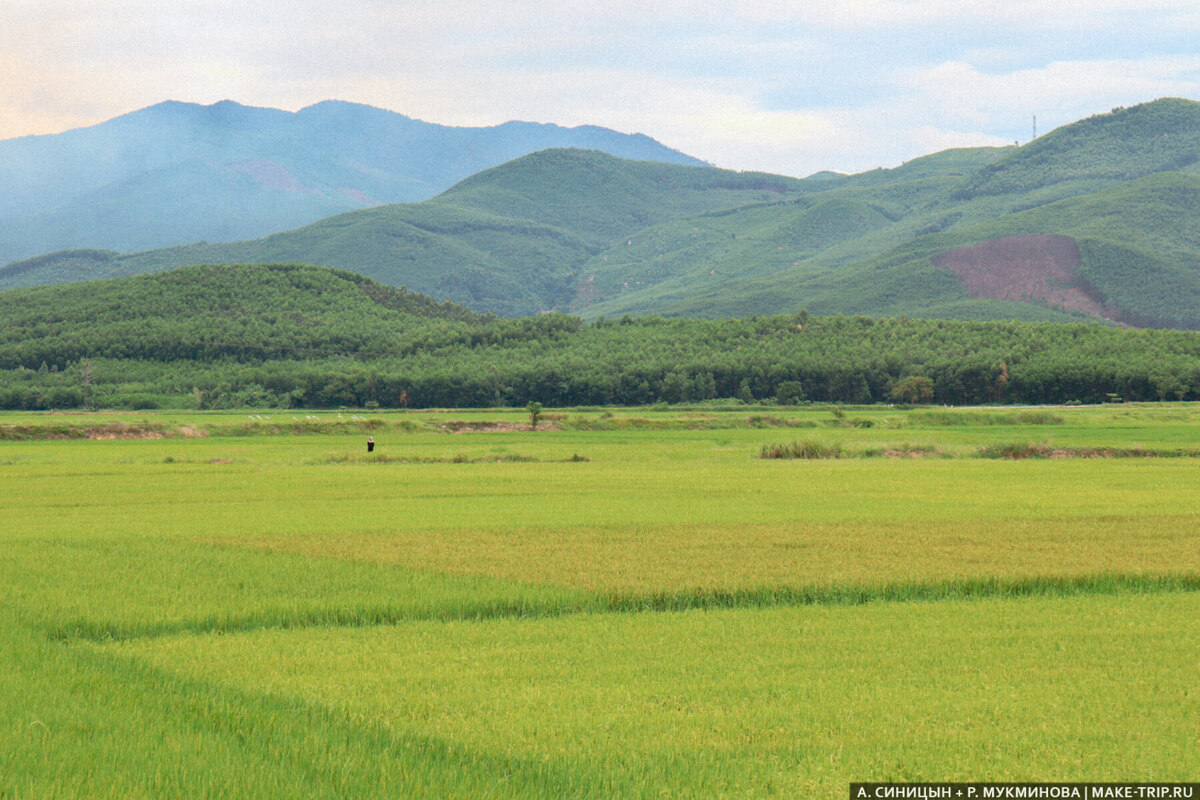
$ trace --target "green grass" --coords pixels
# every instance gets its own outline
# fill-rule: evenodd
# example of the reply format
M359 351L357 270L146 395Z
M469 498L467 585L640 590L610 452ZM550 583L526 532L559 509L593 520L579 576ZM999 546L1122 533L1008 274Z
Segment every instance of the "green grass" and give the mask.
M259 633L224 637L185 637L103 648L199 682L234 684L266 697L304 701L380 725L398 735L459 741L477 752L553 765L563 773L580 775L617 796L838 796L855 776L916 780L1018 779L1071 773L1099 780L1186 780L1192 775L1189 760L1200 705L1191 671L1200 637L1190 622L1200 610L1197 593L1180 594L735 611L455 623L421 623L388 628ZM1154 735L1128 737L1153 718Z
M850 780L1187 780L1194 777L1196 616L1200 585L1200 463L1190 458L978 458L979 449L1029 441L1059 450L1182 451L1194 446L1200 411L1192 405L927 411L880 407L737 409L552 409L535 433L521 411L399 413L314 415L295 428L288 413L5 414L0 429L23 432L0 441L0 501L0 798L85 797L837 797ZM795 427L855 458L761 459L758 455ZM120 425L162 438L78 439L76 432Z

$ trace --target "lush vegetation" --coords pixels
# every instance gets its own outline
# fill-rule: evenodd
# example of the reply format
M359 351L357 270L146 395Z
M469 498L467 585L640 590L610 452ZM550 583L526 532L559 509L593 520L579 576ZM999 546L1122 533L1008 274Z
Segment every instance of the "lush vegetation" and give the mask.
M723 400L734 403L823 401L827 402L1048 403L1200 398L1200 337L1191 332L1125 330L1092 324L1008 323L795 315L716 321L627 317L588 323L560 313L512 320L485 316L348 273L313 267L252 265L190 268L135 278L4 292L0 301L0 407L11 408L438 407L690 403Z
M715 318L799 312L987 320L1069 321L1086 312L1064 310L1063 301L1031 290L972 296L959 277L931 260L948 250L1009 236L1050 235L1075 239L1082 259L1062 287L1085 289L1102 307L1087 312L1141 327L1200 328L1200 246L1193 221L1200 205L1197 133L1200 128L1200 102L1165 99L1088 119L1048 133L1024 147L951 149L897 167L848 176L821 173L806 179L626 160L583 150L550 150L533 154L472 176L434 199L418 204L385 206L339 215L288 233L232 244L197 244L125 255L93 250L54 254L0 268L0 288L137 274L199 263L300 262L334 266L506 317L558 310L591 318L626 314Z
M1115 109L1109 114L1094 116L1043 136L1021 151L1021 156L1000 160L985 167L960 190L959 195L967 197L991 194L1021 194L1071 182L1094 182L1098 180L1132 180L1154 173L1187 169L1200 161L1200 130L1196 126L1196 102L1180 99L1164 99L1154 103Z
M728 209L800 194L804 183L793 178L651 162L625 161L596 151L547 149L469 178L437 198L420 204L388 205L335 216L287 233L234 244L196 244L125 255L98 251L68 252L12 264L0 271L0 289L63 280L95 279L140 274L194 264L304 262L352 270L394 286L402 285L484 311L514 316L574 305L578 264L615 240L666 219Z
M1011 411L809 407L764 411L549 410L533 431L526 410L355 415L266 413L10 413L0 416L0 473L22 489L0 495L0 736L0 796L16 798L374 798L843 797L850 779L1190 781L1200 707L1194 684L1200 605L1200 491L1194 458L1100 458L1088 451L1194 450L1200 410L1172 404ZM761 449L796 436L839 451L838 460L759 459ZM983 446L1041 445L1069 455L1040 459L974 457Z

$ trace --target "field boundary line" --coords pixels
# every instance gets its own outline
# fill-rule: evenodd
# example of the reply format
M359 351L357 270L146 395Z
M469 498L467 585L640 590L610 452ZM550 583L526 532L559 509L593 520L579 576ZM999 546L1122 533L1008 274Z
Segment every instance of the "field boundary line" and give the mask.
M316 627L366 627L428 621L483 621L501 619L536 619L588 614L668 613L685 611L817 606L851 606L878 603L931 602L1095 595L1148 594L1200 591L1200 574L1152 575L1101 574L1080 576L1057 576L1004 579L993 578L881 584L874 586L785 587L645 593L611 593L567 599L560 602L520 600L473 603L429 609L377 606L366 608L329 608L280 614L263 613L241 617L211 617L143 625L80 619L44 626L50 639L61 642L83 641L96 642L157 638L185 634L228 634L270 629L298 629Z

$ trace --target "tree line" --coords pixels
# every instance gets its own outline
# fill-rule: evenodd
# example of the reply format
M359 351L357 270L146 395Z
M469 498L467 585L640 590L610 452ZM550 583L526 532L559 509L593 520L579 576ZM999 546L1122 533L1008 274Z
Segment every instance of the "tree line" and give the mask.
M629 318L588 322L560 313L520 319L443 316L424 318L395 316L391 325L338 323L323 330L311 320L295 323L307 333L290 344L278 334L282 326L257 319L208 331L191 318L174 331L167 325L117 325L93 330L91 337L68 332L0 344L0 409L31 409L96 407L151 408L523 407L532 402L555 406L692 403L723 399L746 402L929 402L945 404L1200 400L1200 334L1180 331L1119 329L1096 324L985 322L835 316L811 318L803 314L721 320Z

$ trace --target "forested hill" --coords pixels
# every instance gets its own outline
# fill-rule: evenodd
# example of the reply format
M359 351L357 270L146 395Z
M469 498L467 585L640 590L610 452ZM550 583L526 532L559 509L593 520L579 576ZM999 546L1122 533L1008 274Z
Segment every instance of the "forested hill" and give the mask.
M716 213L801 195L809 184L795 179L701 167L623 160L594 150L552 149L525 156L467 180L435 199L422 203L384 206L335 216L298 230L253 241L223 245L194 245L123 256L103 251L73 251L15 263L0 270L0 288L134 275L193 264L303 262L352 270L391 285L401 285L483 311L515 316L574 306L579 264L611 244L648 226L677 218Z
M483 324L489 317L400 288L386 286L354 273L302 265L236 265L189 267L148 276L0 293L0 350L3 367L46 361L58 364L90 357L166 360L264 359L394 352L409 336L419 338L432 330Z
M1154 327L1200 328L1200 226L1193 224L1200 209L1200 102L1165 99L1093 117L1051 132L1022 147L985 151L951 151L898 168L852 176L796 201L790 208L745 210L715 218L687 220L656 226L631 237L634 251L617 246L589 260L580 270L594 292L585 314L646 313L695 316L739 315L803 308L822 313L901 314L964 319L1063 319L1070 314Z
M196 245L125 255L100 250L58 253L0 268L0 288L138 274L196 263L299 262L339 267L484 311L512 317L557 310L591 318L624 314L713 318L808 311L823 314L1044 321L1099 320L1141 327L1200 327L1200 102L1164 99L1094 117L1057 129L1022 147L958 149L919 158L897 168L850 175L821 173L805 179L625 160L594 151L548 149L476 174L429 201L348 212L291 232L229 245Z
M261 236L302 225L343 211L389 203L424 201L472 174L532 152L553 147L587 147L627 158L690 164L702 163L646 137L590 126L572 128L524 122L477 128L441 126L360 104L327 100L294 113L225 101L209 106L167 101L94 126L57 134L0 141L0 264L68 248L139 250L200 241L226 242Z
M344 272L306 265L197 266L146 276L74 285L13 290L0 296L0 409L133 408L518 406L534 401L550 405L641 404L720 401L736 404L809 400L861 403L919 400L956 404L1181 399L1200 399L1200 335L1177 331L1131 331L1101 325L814 317L805 313L714 321L647 317L587 322L561 313L514 319L485 316Z

